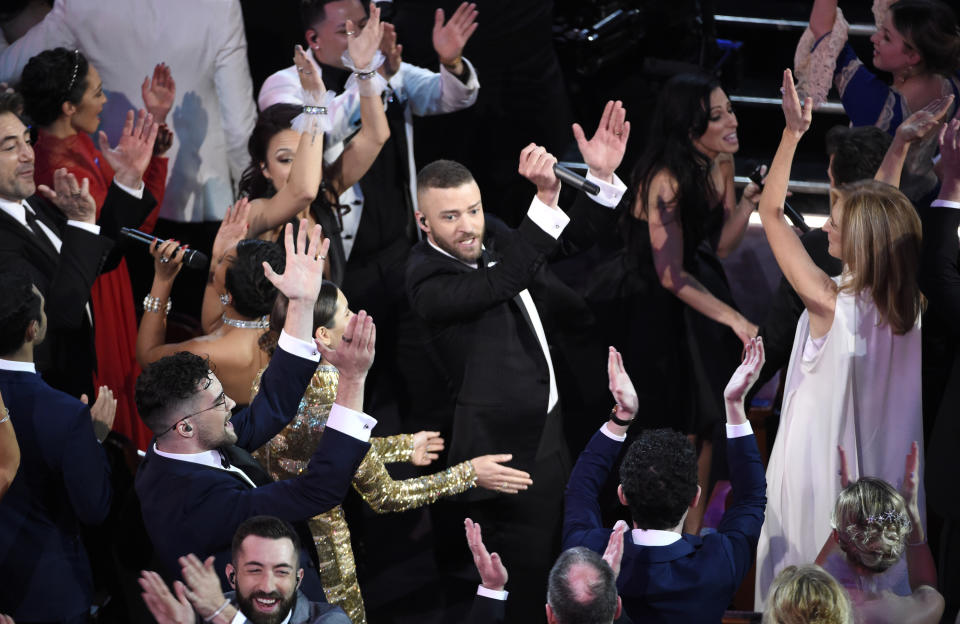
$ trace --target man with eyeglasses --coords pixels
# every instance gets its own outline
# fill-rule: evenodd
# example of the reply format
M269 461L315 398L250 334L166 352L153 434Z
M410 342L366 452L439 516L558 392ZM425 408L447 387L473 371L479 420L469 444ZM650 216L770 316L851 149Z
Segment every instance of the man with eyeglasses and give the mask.
M292 523L305 538L299 554L305 574L300 590L312 601L325 601L316 554L305 521L339 504L347 492L352 476L369 447L369 436L376 421L361 412L365 377L373 359L375 331L372 320L363 310L349 321L340 347L332 351L313 342L313 307L322 284L324 260L329 241L318 247L321 238L319 225L310 235L310 248L306 249L307 224L302 220L295 249L291 225L287 226L285 241L287 260L282 276L265 265L266 276L290 301L277 349L263 375L260 392L246 408L233 415L234 400L224 394L222 385L204 358L184 352L162 358L148 366L137 381L136 397L139 414L156 435L137 474L135 486L147 532L165 572L172 578L180 575L179 557L188 553L216 557L216 569L223 571L230 560L231 540L238 526L252 516L270 514ZM265 444L295 417L300 402L320 358L319 347L325 359L340 370L340 382L326 430L311 461L296 478L275 483L248 453ZM221 574L221 585L229 587Z

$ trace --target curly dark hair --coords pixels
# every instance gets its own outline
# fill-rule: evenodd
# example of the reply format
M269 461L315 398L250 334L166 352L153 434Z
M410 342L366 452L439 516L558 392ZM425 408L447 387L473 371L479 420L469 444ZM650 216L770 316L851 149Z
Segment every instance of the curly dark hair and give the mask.
M256 318L269 314L272 309L278 291L265 275L262 264L267 261L276 273L283 273L285 266L285 251L275 243L254 239L240 241L236 248L234 260L226 270L225 277L225 286L232 298L234 307L239 314L248 318Z
M642 529L667 530L676 527L697 491L697 461L694 446L685 435L670 429L645 430L628 450L620 467L620 481L634 522Z
M253 536L275 540L288 539L293 543L294 553L299 553L301 546L299 536L290 524L284 520L272 516L260 515L249 518L241 523L234 534L231 547L233 564L237 565L237 554L241 550L243 541L249 536Z
M24 99L26 115L41 127L48 126L61 116L63 103L68 101L76 105L80 103L88 86L87 79L89 64L85 56L79 51L60 47L42 52L29 60L23 70L19 87Z
M139 414L145 425L155 434L159 434L169 426L169 413L197 394L200 388L204 387L211 382L211 365L209 359L184 351L161 358L145 367L137 380L135 388L135 400Z
M34 291L32 281L20 272L6 271L0 274L0 293L4 293L0 300L0 356L6 356L15 353L23 346L27 329L32 322L41 320L41 297Z
M830 128L825 138L827 156L834 156L830 168L834 184L836 186L873 178L880 166L892 140L889 134L874 126L864 126L852 127L839 125Z

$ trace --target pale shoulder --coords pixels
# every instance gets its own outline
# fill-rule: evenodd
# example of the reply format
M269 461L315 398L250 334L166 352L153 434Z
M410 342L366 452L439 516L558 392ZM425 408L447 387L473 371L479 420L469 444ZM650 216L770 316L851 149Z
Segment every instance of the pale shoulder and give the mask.
M647 189L638 189L637 198L633 210L634 217L640 219L647 219L651 214L656 215L662 212L672 212L675 207L675 202L678 190L678 182L673 173L666 169L662 169L653 175Z

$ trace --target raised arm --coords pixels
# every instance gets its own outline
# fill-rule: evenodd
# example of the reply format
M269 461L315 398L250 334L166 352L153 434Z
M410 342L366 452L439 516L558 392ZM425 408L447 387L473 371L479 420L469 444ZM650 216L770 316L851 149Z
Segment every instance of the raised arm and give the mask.
M725 258L740 246L749 222L750 215L756 208L760 193L760 187L751 181L745 188L738 202L736 198L734 179L735 164L733 156L729 154L722 154L718 156L717 167L722 180L724 213L724 223L718 243L716 252L719 258Z
M650 188L645 189L649 232L655 268L662 286L690 307L715 321L731 328L744 344L757 334L758 328L737 311L713 295L692 275L683 268L684 245L682 227L676 201L676 180L667 171L661 171L651 180ZM639 215L641 199L639 195L634 210L634 216Z
M830 32L833 27L837 12L838 0L814 0L809 23L809 28L817 39Z
M783 206L786 195L793 157L802 135L810 126L812 115L812 101L809 97L801 107L794 84L791 71L786 69L783 76L783 108L786 122L781 141L769 171L760 200L759 210L762 223L768 242L785 277L803 301L810 315L811 332L818 337L826 334L832 324L837 292L834 282L811 259L794 230L785 220Z
M884 182L892 186L899 187L902 171L911 145L923 139L940 128L940 122L949 109L954 99L953 94L934 100L921 109L914 113L898 126L894 137L874 178L878 181Z
M907 539L906 557L910 587L916 592L921 586L928 586L934 589L937 585L937 570L927 540L924 528L924 519L921 513L918 500L920 473L920 463L918 442L914 441L906 458L904 478L901 488L901 492L907 504L907 511L913 529Z
M228 251L235 247L239 242L247 238L249 230L249 202L246 197L242 197L228 209L219 227L213 243L207 282L204 293L201 314L201 323L204 334L211 334L222 325L223 307L219 293L214 282L217 268L223 261Z

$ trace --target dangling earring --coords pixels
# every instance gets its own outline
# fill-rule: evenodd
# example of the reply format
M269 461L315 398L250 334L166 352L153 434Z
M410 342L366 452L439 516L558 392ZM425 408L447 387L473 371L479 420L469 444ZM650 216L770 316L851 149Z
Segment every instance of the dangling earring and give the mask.
M229 293L219 294L219 300L221 304L225 306L230 304L232 301L231 295Z

